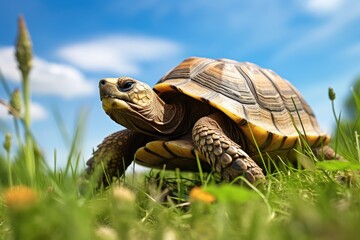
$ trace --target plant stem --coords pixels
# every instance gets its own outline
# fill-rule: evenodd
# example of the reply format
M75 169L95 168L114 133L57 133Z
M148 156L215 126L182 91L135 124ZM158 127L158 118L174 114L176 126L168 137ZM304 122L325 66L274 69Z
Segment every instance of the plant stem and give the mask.
M23 147L23 145L20 134L20 130L18 120L16 117L13 117L13 121L14 125L15 133L17 140L19 149L21 147Z
M16 45L16 50L15 55L18 63L18 67L21 72L22 76L22 89L24 105L24 119L23 119L25 131L25 163L30 181L33 186L35 175L35 163L34 150L32 138L30 128L31 123L30 108L31 100L30 96L30 92L29 73L32 67L32 58L33 60L32 51L32 46L29 33L28 32L24 18L20 15L18 23L18 35Z
M24 109L24 115L25 137L25 149L26 165L31 183L35 182L34 181L35 173L35 163L33 147L30 128L31 123L30 106L30 86L28 76L28 72L27 74L23 74L23 87Z
M10 155L10 151L7 151L7 155L5 156L7 156L8 168L8 176L9 186L11 187L13 186L12 175L12 169Z
M8 165L8 181L10 186L12 186L12 180L11 163L11 159L10 157L12 144L11 135L12 134L8 133L5 135L5 139L3 145L3 146L6 152L6 158Z
M338 118L335 110L335 105L334 100L331 100L331 104L333 115L336 121L336 136L337 136L335 140L335 150L334 148L335 153L335 157L336 159L337 152L338 142L340 127L340 115Z
M360 149L359 138L360 136L356 130L355 131L355 137L356 147L358 155L358 161L360 161Z

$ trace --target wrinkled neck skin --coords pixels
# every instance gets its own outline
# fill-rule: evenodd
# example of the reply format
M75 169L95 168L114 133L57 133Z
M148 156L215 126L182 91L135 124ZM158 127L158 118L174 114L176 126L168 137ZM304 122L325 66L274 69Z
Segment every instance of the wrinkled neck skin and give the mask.
M130 108L128 109L116 109L108 111L107 114L116 122L122 125L128 129L138 132L157 137L178 136L183 134L189 130L181 126L186 111L185 107L181 104L167 104L154 93L154 95L152 103L146 106L138 106L134 104L129 104Z

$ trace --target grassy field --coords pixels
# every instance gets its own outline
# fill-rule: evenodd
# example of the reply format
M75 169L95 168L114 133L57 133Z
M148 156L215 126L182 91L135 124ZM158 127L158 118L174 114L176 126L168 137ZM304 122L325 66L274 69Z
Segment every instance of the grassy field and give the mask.
M26 134L23 140L16 132L6 136L0 155L0 239L185 239L358 239L360 232L360 201L359 162L360 150L359 137L355 129L360 129L358 122L342 123L334 111L338 127L331 144L347 161L319 161L306 149L299 152L301 162L307 167L295 168L278 161L280 170L268 175L265 182L256 186L251 185L244 181L242 185L236 185L216 182L216 176L205 174L197 174L152 170L148 173L130 173L107 189L94 190L91 182L81 177L80 157L73 150L77 148L77 133L73 140L73 145L65 169L50 169L37 149L36 136L32 136L29 124L28 108L29 94L22 92L25 114L22 118L18 118L17 113L19 107L16 103L19 93L10 94L9 108L14 116L15 129L19 129ZM21 23L18 45L18 60L24 67L20 69L24 78L22 82L24 91L29 88L26 73L29 62L29 45L26 41L26 31L21 33ZM360 112L359 95L354 97L358 112ZM13 149L10 142L18 142L18 149Z
M256 187L245 184L241 186L214 182L212 176L205 175L202 187L194 187L202 182L198 174L155 171L145 174L130 174L106 190L94 191L70 165L62 171L54 171L41 164L36 169L36 176L31 184L27 174L27 169L19 153L18 158L12 166L12 187L8 180L6 160L2 159L1 176L0 239L236 239L358 239L360 219L360 197L359 178L357 171L360 167L358 162L343 163L329 162L319 162L309 169L297 169L287 168L268 176L266 182Z

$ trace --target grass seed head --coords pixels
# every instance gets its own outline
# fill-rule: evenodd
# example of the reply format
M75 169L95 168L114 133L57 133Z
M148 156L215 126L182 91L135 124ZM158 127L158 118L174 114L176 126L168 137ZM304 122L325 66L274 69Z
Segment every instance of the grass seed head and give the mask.
M21 16L19 17L18 26L18 34L16 44L16 53L15 53L18 64L18 66L23 75L28 75L31 69L32 65L32 45L29 33L28 32L24 18Z
M334 89L330 87L328 91L329 98L331 101L335 100L336 96Z
M15 89L12 94L10 100L10 105L13 109L17 111L18 115L20 115L22 108L22 100L21 93L19 89Z
M4 140L3 146L6 151L6 152L10 152L11 150L12 143L11 139L11 135L10 133L6 133L5 138L5 142Z

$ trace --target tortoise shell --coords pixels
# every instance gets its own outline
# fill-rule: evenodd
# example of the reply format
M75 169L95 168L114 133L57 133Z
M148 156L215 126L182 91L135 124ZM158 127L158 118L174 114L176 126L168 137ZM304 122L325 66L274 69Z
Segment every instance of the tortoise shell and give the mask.
M329 138L320 128L312 110L298 91L293 85L272 71L247 62L238 62L227 59L188 58L163 76L154 87L154 91L162 98L171 95L175 98L177 94L184 94L194 99L208 104L224 113L236 123L249 141L258 145L261 150L268 151L287 149L293 148L302 134L312 148L328 142Z

